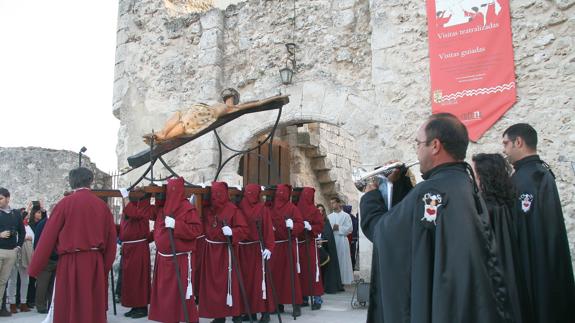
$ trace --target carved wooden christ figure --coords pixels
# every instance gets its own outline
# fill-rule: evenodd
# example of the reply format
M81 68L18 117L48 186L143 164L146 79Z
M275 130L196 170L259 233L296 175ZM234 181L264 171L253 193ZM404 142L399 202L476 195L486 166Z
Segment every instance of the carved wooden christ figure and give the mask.
M186 135L193 135L208 127L219 118L230 113L259 106L271 100L267 99L239 104L239 94L235 89L229 88L222 91L221 95L224 103L217 103L210 105L199 103L194 104L186 110L178 111L173 115L168 120L164 125L163 129L157 132L144 135L144 142L149 143L153 137L155 142L160 142Z

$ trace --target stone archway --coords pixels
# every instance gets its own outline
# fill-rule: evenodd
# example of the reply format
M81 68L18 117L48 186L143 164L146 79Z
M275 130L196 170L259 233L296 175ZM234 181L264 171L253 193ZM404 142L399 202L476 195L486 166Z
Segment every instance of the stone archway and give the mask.
M284 145L284 151L289 153L289 182L295 186L308 186L315 187L317 191L316 202L327 206L330 198L337 195L353 207L355 214L358 206L358 195L351 178L352 170L359 162L358 153L355 147L355 139L343 129L337 126L321 122L307 122L305 123L285 123L276 130L276 140ZM245 142L245 147L253 147L261 137L270 132L269 128L258 133ZM242 176L245 172L244 166L246 159L237 161L238 175ZM266 163L260 163L260 165L267 167Z

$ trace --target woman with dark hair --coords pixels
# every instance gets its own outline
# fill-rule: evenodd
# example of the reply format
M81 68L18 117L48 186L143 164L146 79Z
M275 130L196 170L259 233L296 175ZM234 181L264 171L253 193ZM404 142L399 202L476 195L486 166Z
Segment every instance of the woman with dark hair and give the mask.
M332 227L327 216L325 207L321 204L315 205L320 211L324 219L324 228L322 234L322 240L324 241L321 246L329 256L329 261L321 266L324 291L325 293L330 294L336 293L344 290L342 283L336 246Z
M522 274L518 259L518 246L516 234L513 228L517 214L514 207L517 193L510 177L512 168L501 154L490 154L480 153L472 157L474 173L483 198L487 207L491 225L495 238L508 289L514 316L518 322L528 322L532 316L529 311L530 307L522 281Z
M41 221L46 218L47 214L43 207L37 205L33 207L30 203L29 208L29 225L33 232L35 237L33 244L34 249L36 247L39 235L36 230L37 224ZM29 277L29 282L26 302L29 308L33 308L35 305L37 280L33 277Z

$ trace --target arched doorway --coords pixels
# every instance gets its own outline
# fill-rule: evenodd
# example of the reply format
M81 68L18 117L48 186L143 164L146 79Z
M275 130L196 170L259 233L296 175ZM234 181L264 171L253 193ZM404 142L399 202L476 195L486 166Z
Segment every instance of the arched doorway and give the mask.
M271 165L267 162L270 152L268 143L248 154L244 155L239 161L237 174L243 177L243 184L254 183L262 185L272 185L282 183L289 183L295 187L310 186L316 188L316 202L326 205L331 197L338 196L357 210L357 202L358 194L351 179L352 167L358 164L358 155L355 145L355 139L340 127L325 123L310 122L306 123L297 123L281 127L276 130L271 153L272 159ZM267 137L268 133L264 132L258 134L246 143L246 147L253 147Z

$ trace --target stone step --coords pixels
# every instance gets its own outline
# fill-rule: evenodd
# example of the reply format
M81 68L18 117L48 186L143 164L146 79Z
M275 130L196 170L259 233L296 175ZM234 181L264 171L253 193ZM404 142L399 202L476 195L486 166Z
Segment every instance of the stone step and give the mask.
M327 149L321 146L317 146L319 147L314 147L314 149L310 149L306 150L306 156L310 158L322 158L327 156Z
M323 183L325 184L320 183L320 189L322 193L325 196L332 196L337 194L338 193L335 188L336 188L336 184L335 181L333 182L327 183Z
M331 161L323 157L319 157L317 158L312 158L310 161L311 166L314 171L318 171L329 170L333 168L333 165Z
M318 180L320 184L323 184L335 182L336 180L331 177L330 174L329 170L323 170L321 171L317 171L316 174Z

